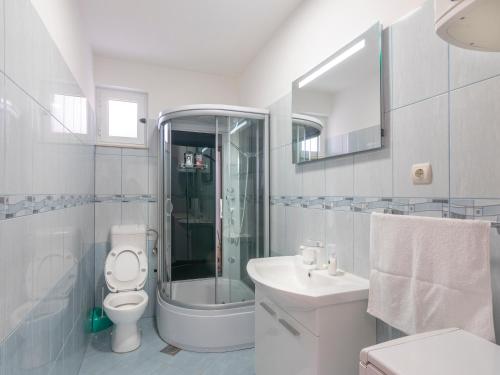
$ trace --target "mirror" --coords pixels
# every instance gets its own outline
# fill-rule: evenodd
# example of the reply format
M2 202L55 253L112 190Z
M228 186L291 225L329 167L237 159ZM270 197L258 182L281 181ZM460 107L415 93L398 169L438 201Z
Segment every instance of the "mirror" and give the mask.
M299 163L375 149L382 147L382 138L381 71L381 26L379 22L317 66L293 82L292 89L292 153L293 163Z

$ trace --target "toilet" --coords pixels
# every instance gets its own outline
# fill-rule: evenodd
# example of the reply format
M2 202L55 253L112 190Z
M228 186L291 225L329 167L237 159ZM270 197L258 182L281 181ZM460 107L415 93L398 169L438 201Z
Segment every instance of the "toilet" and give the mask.
M103 301L103 308L109 318L114 324L111 339L112 351L120 353L132 351L140 347L141 339L138 323L148 304L148 295L143 289L147 279L148 271L148 263L146 249L146 227L142 225L122 225L111 227L111 249L105 261L104 274L107 286L110 292Z
M487 375L495 375L500 374L500 346L458 328L453 328L413 335L389 341L363 349L360 354L359 375L470 375L474 374Z

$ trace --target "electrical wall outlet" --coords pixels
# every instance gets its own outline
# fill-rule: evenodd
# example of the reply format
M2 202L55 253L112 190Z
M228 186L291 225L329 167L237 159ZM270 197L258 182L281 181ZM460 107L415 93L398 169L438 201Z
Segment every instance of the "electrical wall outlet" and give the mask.
M430 163L422 163L418 164L414 164L412 167L411 176L412 176L412 180L414 185L420 185L431 184L432 182L432 168Z

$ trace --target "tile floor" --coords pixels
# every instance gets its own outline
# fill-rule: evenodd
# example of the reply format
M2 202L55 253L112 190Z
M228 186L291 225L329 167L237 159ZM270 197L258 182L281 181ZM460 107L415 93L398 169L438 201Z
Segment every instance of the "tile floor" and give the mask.
M141 347L135 351L124 354L116 354L111 351L109 329L93 336L87 350L80 371L79 375L218 375L254 375L254 349L222 353L198 353L183 351L174 356L168 355L160 352L166 345L157 334L153 318L141 319L140 324L143 334Z

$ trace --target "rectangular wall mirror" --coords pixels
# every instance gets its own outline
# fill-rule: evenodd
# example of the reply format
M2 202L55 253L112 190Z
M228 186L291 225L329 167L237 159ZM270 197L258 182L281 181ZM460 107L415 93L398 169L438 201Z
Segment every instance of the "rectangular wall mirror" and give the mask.
M382 147L381 62L381 40L382 28L379 22L317 66L293 82L292 87L292 153L293 163L299 163L375 149Z

